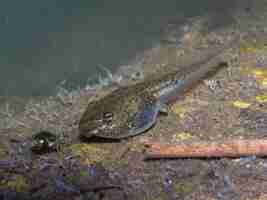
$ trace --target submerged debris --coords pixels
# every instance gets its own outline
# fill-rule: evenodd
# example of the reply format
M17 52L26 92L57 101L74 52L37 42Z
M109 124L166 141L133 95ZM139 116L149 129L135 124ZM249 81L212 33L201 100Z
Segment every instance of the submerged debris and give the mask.
M146 159L153 159L174 158L212 158L226 157L230 157L235 158L233 157L252 156L254 155L259 156L267 156L267 139L234 139L234 138L230 140L212 141L207 141L187 142L175 144L169 144L157 142L148 142L144 144L149 148L146 154Z

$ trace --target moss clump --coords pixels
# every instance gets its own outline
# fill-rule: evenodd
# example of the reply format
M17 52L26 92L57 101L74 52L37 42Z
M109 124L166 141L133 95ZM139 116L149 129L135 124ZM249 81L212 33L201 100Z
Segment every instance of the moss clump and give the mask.
M190 193L194 190L194 185L192 183L188 182L180 182L178 183L177 183L174 185L174 189L176 193L180 196L180 195L184 195L183 196Z
M164 187L158 188L156 189L158 190L151 193L149 193L145 196L144 200L152 200L150 199L157 200L165 200L170 199L170 196L169 191L165 191L167 190L163 188L166 186L162 186Z
M98 147L94 144L88 144L83 143L79 144L74 144L70 146L70 149L73 155L76 156L80 157L80 161L84 164L89 165L99 162L101 162L105 159L108 154L108 152Z
M89 173L84 170L80 170L82 171L77 171L76 173L76 171L72 173L70 173L65 177L64 178L64 182L68 185L79 185L79 184L81 181L82 180L85 178L86 181L86 179L89 175Z
M0 143L0 160L3 159L5 159L7 157L8 153L7 149L2 145Z
M171 195L168 191L164 190L166 191L161 191L158 195L155 200L169 200L171 198L173 197L170 197L174 195L172 193Z
M4 180L0 181L0 188L8 188L16 191L17 192L23 192L27 191L28 187L29 187L27 183L25 178L21 175L15 175L8 180Z
M88 172L84 170L81 170L79 174L80 177L84 177L88 176Z

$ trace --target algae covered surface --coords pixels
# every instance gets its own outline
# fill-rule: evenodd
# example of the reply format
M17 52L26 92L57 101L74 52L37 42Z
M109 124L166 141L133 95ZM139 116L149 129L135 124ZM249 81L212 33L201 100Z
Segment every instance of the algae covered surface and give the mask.
M267 198L267 159L253 156L233 159L199 159L145 160L145 142L152 141L175 143L183 141L218 140L228 138L266 138L267 130L267 39L266 33L267 17L262 10L267 9L265 0L260 6L256 6L249 10L245 8L231 16L232 23L213 27L209 17L204 16L186 21L182 28L173 24L166 28L161 42L153 48L142 51L142 60L135 63L139 71L126 74L124 66L118 70L117 74L108 74L110 84L90 86L74 91L67 91L63 86L59 88L58 96L49 97L30 98L23 102L24 108L18 109L10 104L1 104L0 111L0 199L80 199L149 200L204 199L214 200L243 199L258 200ZM145 133L132 138L119 141L91 140L79 137L78 126L79 120L89 101L95 101L123 85L133 84L155 73L165 73L176 68L189 65L203 59L216 47L237 37L241 39L221 56L230 66L201 82L195 87L179 97L178 101L167 109L168 115L160 117L154 127ZM34 153L31 148L34 136L44 130L57 136L47 144L55 145L52 151ZM207 30L207 23L211 28Z

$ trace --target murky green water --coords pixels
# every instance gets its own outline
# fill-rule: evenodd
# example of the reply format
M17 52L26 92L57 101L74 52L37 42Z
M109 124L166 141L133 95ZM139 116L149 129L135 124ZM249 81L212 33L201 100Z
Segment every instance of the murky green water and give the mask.
M88 1L82 0L71 1L57 0L28 0L24 1L18 0L2 0L0 8L0 64L1 68L0 79L0 96L5 95L46 95L53 94L55 87L63 80L67 80L68 86L73 87L85 84L88 77L91 77L99 73L99 66L104 66L112 69L132 58L139 52L146 48L150 48L158 39L160 34L160 30L167 22L168 18L182 15L186 17L205 14L211 11L224 9L233 5L233 1L229 1L222 3L212 0L204 0L200 1L188 0L183 0L157 1L149 0L145 1L141 0L119 0L115 1L93 0Z

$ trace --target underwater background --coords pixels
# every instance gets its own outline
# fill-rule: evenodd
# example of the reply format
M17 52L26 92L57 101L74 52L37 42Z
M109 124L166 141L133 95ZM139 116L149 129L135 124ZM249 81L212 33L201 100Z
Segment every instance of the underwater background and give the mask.
M191 0L169 1L161 1L121 0L113 1L97 0L85 1L79 0L66 2L62 0L31 0L25 1L13 0L2 2L0 9L0 65L1 69L0 78L0 96L45 96L55 94L57 85L65 80L65 87L75 89L86 84L88 79L96 80L98 76L104 73L103 68L113 71L121 65L125 64L134 59L138 53L157 45L164 27L172 20L179 24L189 17L205 15L210 12L224 13L235 7L235 1L229 1L221 2L209 0L195 1ZM244 4L248 2L243 0Z

